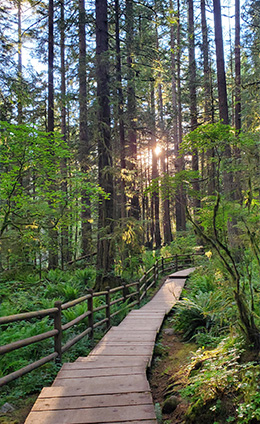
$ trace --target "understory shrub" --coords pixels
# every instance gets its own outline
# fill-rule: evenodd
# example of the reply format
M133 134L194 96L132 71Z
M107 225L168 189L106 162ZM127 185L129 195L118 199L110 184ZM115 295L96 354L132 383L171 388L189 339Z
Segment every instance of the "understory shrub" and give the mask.
M210 273L206 273L199 269L191 277L186 288L183 292L183 298L175 304L173 320L173 326L176 332L181 333L184 341L195 341L199 346L207 345L216 346L223 337L230 329L230 323L235 315L233 304L232 294L228 290L224 290L218 280L218 276Z
M239 423L252 423L257 424L260 419L260 397L259 393L260 375L260 366L258 361L252 360L248 361L244 360L245 351L245 347L242 339L228 337L224 340L213 350L199 349L191 359L190 363L182 368L172 379L170 389L171 390L181 384L182 388L180 391L182 397L186 399L190 405L186 413L185 422L188 424L201 424L226 423L230 422Z

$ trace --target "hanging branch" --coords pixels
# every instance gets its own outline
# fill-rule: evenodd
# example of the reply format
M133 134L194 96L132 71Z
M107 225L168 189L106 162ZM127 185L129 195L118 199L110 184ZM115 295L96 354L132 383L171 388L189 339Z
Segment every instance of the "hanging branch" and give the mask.
M190 221L202 238L214 248L223 262L226 268L230 274L234 282L235 280L236 282L236 274L231 267L226 259L221 252L220 248L220 244L219 244L217 239L216 242L211 238L206 235L201 228L192 218L188 210L188 208L186 208L187 217L189 221Z

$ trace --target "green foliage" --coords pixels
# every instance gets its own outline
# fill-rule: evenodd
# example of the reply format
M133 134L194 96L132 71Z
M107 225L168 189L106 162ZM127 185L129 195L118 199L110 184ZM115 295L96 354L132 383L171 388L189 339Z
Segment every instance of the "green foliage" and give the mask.
M64 175L60 171L63 163L71 155L67 144L59 134L52 135L37 130L31 126L21 125L13 125L6 122L0 122L0 129L1 139L0 146L1 168L0 196L2 201L0 207L0 238L4 241L2 248L3 265L8 268L32 263L32 259L36 259L35 263L43 262L48 250L53 247L53 239L50 239L50 229L58 234L65 227L69 227L73 230L75 223L75 217L79 216L80 208L80 201L78 203L79 187L92 202L104 193L87 173L80 172L76 167L72 167L64 182ZM70 186L69 192L64 190L64 183Z
M136 277L138 271L138 267L137 265L140 255L144 250L142 240L143 242L143 226L141 222L131 217L120 221L114 230L113 235L113 241L115 245L115 250L117 253L117 259L115 268L115 272L120 275L121 275L124 280L128 280Z
M27 396L35 393L39 393L43 386L48 386L52 383L60 368L60 366L53 363L49 363L36 370L35 370L28 374L23 376L19 379L8 384L0 388L0 407L6 402L16 405L21 398L24 402L26 397Z
M199 349L194 355L188 365L182 368L174 378L175 384L181 382L183 389L181 389L181 395L189 401L190 406L186 414L186 423L207 423L222 422L251 423L253 419L259 420L259 395L258 391L260 378L260 368L258 364L252 361L244 362L243 357L245 351L241 340L229 338L222 341L215 349L211 350Z
M201 346L208 345L215 346L220 340L230 329L230 322L237 318L234 310L233 303L232 292L221 281L218 274L211 273L209 267L205 273L206 267L201 267L191 276L183 293L183 298L175 304L175 313L173 317L173 325L175 330L181 333L185 341L191 340L195 341Z
M183 339L187 341L195 340L204 344L207 339L206 337L200 338L197 336L203 334L208 334L208 342L212 343L213 338L219 340L218 336L223 326L227 326L227 321L224 320L223 313L229 305L230 301L223 299L223 293L210 292L206 293L200 292L191 297L192 299L185 298L177 303L176 308L176 312L174 318L174 326L175 330L183 334Z
M196 252L198 248L196 237L192 232L180 232L175 234L175 239L168 245L162 247L161 250L161 255L164 257L168 257L177 254L186 255L184 254L196 253Z
M52 340L48 339L38 343L24 347L19 351L19 355L17 355L17 351L13 351L0 357L0 370L1 377L18 369L48 354L53 345ZM49 331L51 327L51 321L47 317L40 320L36 320L29 325L23 321L14 323L7 326L3 326L0 336L1 336L1 344L5 345L18 340L25 339L32 336Z
M163 422L162 410L161 409L160 403L155 403L155 411L156 417L158 424L162 424Z
M219 123L202 125L187 136L183 147L186 153L193 147L200 152L206 153L209 149L213 150L212 161L215 167L215 193L201 198L201 208L196 211L196 217L189 209L187 212L189 220L192 224L198 236L203 239L207 248L218 257L218 267L232 286L240 324L242 330L246 339L256 350L260 349L259 335L260 331L259 319L257 315L256 305L259 301L259 296L255 289L257 282L254 278L253 268L260 270L260 252L259 248L260 240L259 224L260 220L259 209L259 184L258 171L259 139L258 134L243 133L238 136L231 127ZM233 184L228 189L224 177L229 173ZM226 147L238 153L233 155L226 155L225 151Z

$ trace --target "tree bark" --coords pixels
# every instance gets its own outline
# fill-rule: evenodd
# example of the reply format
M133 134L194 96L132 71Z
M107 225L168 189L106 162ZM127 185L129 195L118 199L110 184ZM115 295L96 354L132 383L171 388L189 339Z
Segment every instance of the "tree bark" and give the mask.
M160 217L159 210L160 206L159 191L159 184L158 180L159 176L158 169L158 158L156 152L156 136L155 113L155 100L154 83L152 80L151 85L151 136L152 158L152 180L153 186L152 199L153 231L154 240L156 249L158 249L161 245L160 222Z
M238 133L241 131L241 68L240 45L240 0L236 0L235 3L235 127Z
M217 70L218 90L219 106L219 110L220 120L222 120L223 124L228 125L229 123L228 106L227 97L226 78L224 56L223 41L222 28L221 9L220 0L213 0L214 10L215 37L216 52Z
M159 81L158 88L158 99L159 121L159 125L161 133L161 139L165 141L166 146L162 150L161 157L161 161L163 174L163 179L161 185L162 200L163 212L163 239L165 244L169 244L173 240L172 236L170 215L170 211L169 186L167 178L169 174L168 163L169 157L168 150L168 137L165 130L164 115L163 100L162 89L162 85ZM172 80L173 85L175 82L174 89L174 93L172 96L175 101L173 105L175 126L174 127L174 136L177 131L177 126L176 99L176 90L175 69L175 65L171 72L173 73ZM159 51L159 45L158 32L156 28L157 51ZM161 72L159 72L158 77L160 82L161 78ZM172 6L172 2L170 2L170 7ZM174 58L173 52L171 53Z
M227 96L226 78L224 56L224 54L222 28L221 9L220 0L213 0L214 10L215 39L216 51L217 71L218 89L219 109L219 113L220 119L224 125L228 125L229 123L228 105ZM232 173L224 169L223 176L223 180L224 190L226 194L230 197L232 197L233 180ZM226 142L225 150L224 154L226 159L231 158L231 150L230 146Z
M209 64L209 51L208 34L208 30L206 18L206 9L205 0L201 0L201 16L202 38L202 50L203 60L204 82L204 123L213 122L213 110L211 87L211 72ZM207 174L208 184L207 189L209 195L213 195L215 192L215 164L213 159L214 157L214 148L208 150L206 154L207 160Z
M137 146L136 113L135 77L135 74L133 66L133 49L134 35L133 31L134 27L133 17L134 19L133 10L133 0L126 0L125 16L126 24L126 39L127 61L127 108L128 122L127 127L129 151L129 168L132 174L132 183L130 188L131 192L131 197L129 215L136 219L140 219L140 206L139 202L138 189L136 181L137 177L137 171L136 167L137 163Z
M48 19L49 17L48 28L48 119L47 130L51 138L54 132L54 30L53 25L54 9L53 0L49 0L49 12ZM58 234L56 228L51 228L49 232L50 243L49 252L48 265L50 270L58 266ZM54 181L52 185L52 190L55 192ZM50 202L51 207L53 202Z
M22 94L22 37L21 16L21 0L17 0L18 2L18 80L19 84L18 105L18 124L22 124L23 116Z
M62 137L65 142L67 141L66 109L66 80L65 57L65 27L64 4L64 0L60 0L60 53L61 65L60 69L61 77L61 131ZM61 266L64 270L64 264L70 260L69 241L69 229L66 221L62 224L61 233ZM65 158L61 160L61 170L62 178L61 189L63 193L64 199L64 203L68 201L67 166L67 159ZM66 207L66 213L68 212Z
M195 45L194 20L193 0L188 0L188 26L189 48L189 82L190 104L190 113L191 131L193 131L197 128L198 124L197 117L197 110L196 75ZM198 153L197 149L193 149L192 156L192 170L198 173L199 167L199 162ZM196 194L199 194L200 188L198 178L194 178L193 189ZM200 206L200 199L196 196L194 199L194 208L196 211Z
M119 21L120 11L119 0L115 0L115 19L116 41L116 75L117 83L118 105L119 135L120 139L120 155L121 177L120 181L121 203L121 208L120 206L121 214L121 218L126 218L126 204L125 181L123 172L125 172L126 168L126 157L125 134L125 129L123 113L124 109L124 103L122 85L122 78L121 59L120 36L120 30Z
M96 68L97 88L98 110L98 171L99 183L104 192L110 196L108 199L101 198L99 205L98 234L97 257L97 268L96 289L102 289L104 281L112 271L113 267L113 252L111 238L113 230L113 213L114 209L113 204L113 185L112 162L110 123L109 88L108 83L108 27L107 14L107 1L101 0L96 0Z
M85 19L86 16L85 11L85 0L79 0L79 118L80 122L79 127L79 156L81 167L81 171L86 174L89 170L88 158L90 150L88 132L87 109L87 93L86 70L86 42ZM83 256L90 253L92 244L91 241L91 206L89 197L87 195L85 190L82 190L81 195L81 227L82 249Z
M237 136L239 136L241 129L241 65L240 42L240 0L236 0L235 3L235 127ZM241 176L241 172L237 171L234 176L234 191L235 199L242 202ZM240 148L236 147L234 152L237 163L239 164L241 157Z
M175 163L176 173L180 172L185 169L184 159L182 155L180 155L180 151L182 140L183 135L182 126L182 108L181 85L181 34L180 11L180 1L178 0L177 4L178 10L177 21L178 19L177 34L177 47L178 45L177 54L177 88L178 110L178 143L176 147L176 161ZM177 232L186 230L186 216L185 212L186 206L186 198L183 186L184 185L180 184L176 191L176 199L175 203L176 215L176 230Z
M210 75L211 73L209 63L209 51L208 34L208 30L206 18L206 11L205 0L201 0L201 17L202 39L202 48L203 60L204 94L204 122L211 122L212 113L211 108L211 88Z

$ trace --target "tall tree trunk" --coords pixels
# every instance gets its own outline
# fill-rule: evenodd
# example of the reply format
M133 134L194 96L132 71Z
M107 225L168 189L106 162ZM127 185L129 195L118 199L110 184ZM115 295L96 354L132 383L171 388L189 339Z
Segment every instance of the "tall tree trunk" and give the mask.
M151 121L152 119L151 126L151 136L152 158L152 180L153 184L152 201L152 211L154 227L153 230L154 239L156 250L161 246L160 223L159 208L160 210L159 188L159 184L158 180L159 176L158 169L158 157L156 151L156 135L155 112L155 101L154 82L151 82Z
M240 0L236 0L235 3L235 127L238 133L241 131L241 66L240 43Z
M49 0L49 12L48 35L48 119L47 130L51 138L54 132L54 65L54 34L53 25L54 9L53 0ZM48 264L50 270L58 266L58 234L53 221L50 225L54 227L50 229L49 234L50 242ZM54 192L55 190L54 181L51 188ZM50 207L52 204L50 201Z
M222 28L221 9L220 0L213 0L214 10L215 37L216 52L217 70L218 89L219 111L220 120L226 125L230 124L229 123L228 106L227 96L226 77L225 69L224 54L223 41ZM225 170L223 174L223 179L224 189L225 193L232 197L232 182L233 180L232 173ZM226 143L225 152L225 158L227 159L231 158L231 150L230 146Z
M158 88L158 101L159 119L159 123L161 134L161 139L166 141L166 148L162 150L161 156L162 170L164 174L163 179L161 185L162 198L163 214L163 227L164 243L169 244L172 240L172 236L170 214L170 201L169 197L168 172L168 138L165 131L164 115L163 104L162 85L159 81ZM176 124L174 130L174 135L177 131L176 112L176 85L175 87L175 104L173 105L174 113L174 121ZM156 26L156 32L157 50L159 53L159 41L157 28ZM161 78L161 72L159 72L158 77L160 82ZM175 80L175 75L171 78ZM174 68L172 72L174 73Z
M201 0L201 16L202 38L202 48L203 60L204 94L204 122L210 122L212 114L211 113L211 87L210 76L211 72L209 64L209 51L208 34L208 30L206 18L206 11L205 0Z
M125 171L126 167L125 136L125 131L123 113L124 107L124 103L122 85L121 55L120 42L120 30L119 21L120 11L119 0L115 0L115 18L116 40L116 68L117 82L118 104L118 112L119 126L120 148L120 159L121 173ZM121 218L126 218L126 202L125 183L124 174L121 174L120 186L121 198Z
M105 283L105 278L112 272L113 260L113 252L111 238L113 230L113 184L110 122L109 88L108 83L108 33L107 10L107 0L96 0L96 68L97 88L98 110L98 168L99 184L106 194L110 195L109 199L100 198L99 209L99 215L98 226L99 232L98 236L97 257L97 268L96 289L101 289Z
M159 82L158 85L158 99L159 121L159 125L161 133L160 139L165 140L166 147L162 151L161 155L161 159L162 169L164 176L161 185L162 200L163 212L163 239L165 244L169 244L173 240L172 236L170 214L170 206L168 177L169 173L168 166L168 161L169 157L168 150L168 137L165 130L164 115L163 103L162 86L161 82ZM176 124L174 131L174 135L177 130L176 113L176 83L175 85L175 103L173 107L175 111L174 122L175 120ZM159 52L159 41L157 27L156 28L157 51ZM159 72L158 77L161 81L161 72ZM173 78L175 81L175 74Z
M22 37L21 16L21 0L17 0L18 2L18 80L19 84L18 105L18 124L21 124L23 119L23 115L22 96Z
M176 66L175 53L176 49L175 34L175 29L173 24L171 24L170 30L170 34L171 56L171 94L172 102L173 124L173 134L175 146L178 144L178 118L177 97L177 93L176 72ZM170 8L172 12L173 10L173 5L172 0L170 0ZM179 49L181 47L178 47L178 51Z
M229 123L228 106L227 97L226 78L224 56L223 41L222 28L221 9L220 0L213 0L214 10L215 37L216 52L217 70L218 90L219 106L219 110L220 120L222 120L223 124L228 125Z
M202 48L203 60L204 82L204 122L212 122L212 109L211 76L211 71L209 63L209 53L208 34L208 30L206 16L206 9L205 0L201 0L201 16L202 38ZM214 157L214 149L209 149L206 154L207 160L207 168L208 190L208 194L212 196L215 191L215 164L213 159Z
M236 0L235 3L235 128L237 132L237 137L241 131L241 64L240 41L240 0ZM234 178L234 188L235 198L241 202L242 202L241 183L241 172L236 172ZM237 146L234 153L238 163L240 161L241 157L240 149Z
M66 125L66 81L65 58L65 28L64 5L64 0L60 0L60 49L61 65L60 69L61 75L61 133L64 141L66 142L66 134L67 130ZM61 233L61 266L63 270L64 264L70 260L69 251L69 232L68 225L65 220L62 226ZM67 159L65 158L61 160L61 169L62 179L61 188L63 193L64 199L64 204L68 199L67 171Z
M85 21L85 0L79 0L79 74L79 117L80 121L79 136L79 157L81 166L81 170L83 173L87 173L89 169L88 162L88 158L90 149L88 133L87 114L87 93L86 70L86 44ZM91 217L90 200L85 190L82 190L81 195L81 225L82 247L82 254L86 255L90 252L92 243L91 242Z
M190 113L191 127L191 131L193 131L197 128L198 124L197 117L197 104L196 81L196 72L195 49L195 42L194 23L194 19L193 0L189 0L188 3L189 4L188 11L188 26L189 48L189 82L190 104ZM192 156L192 170L196 172L199 170L199 162L198 153L197 149L193 149ZM193 189L198 195L200 190L198 178L194 178ZM196 196L194 200L194 207L196 211L200 206L200 199Z
M178 45L177 54L177 90L178 112L178 143L176 147L176 158L175 167L177 173L182 171L185 167L184 163L184 159L182 155L180 155L180 151L182 140L183 135L182 126L182 109L181 86L181 34L180 11L180 1L178 0L177 5L178 8L177 17L178 24L177 29L177 47ZM186 198L184 190L182 183L176 190L176 201L175 205L176 209L176 230L177 232L186 230L186 216L185 212L186 206Z
M48 36L48 125L47 123L48 132L53 133L54 131L54 26L53 22L54 16L54 9L53 0L49 0L49 13Z
M161 156L162 164L162 168L166 181L162 183L163 208L163 224L164 240L164 244L170 244L173 240L171 225L170 204L170 196L168 176L169 176L169 168L168 164L169 158L169 146L168 133L166 136L166 146Z
M137 176L136 163L137 165L137 152L136 107L135 82L135 74L133 66L133 49L134 35L133 31L134 27L133 0L126 0L125 16L126 24L126 39L127 61L127 106L128 122L127 127L129 151L129 168L132 173L131 196L131 201L129 215L137 219L140 219L140 209L138 191L136 180Z

